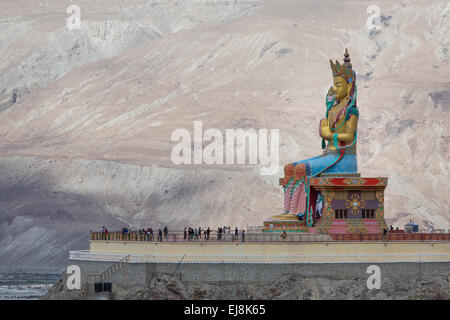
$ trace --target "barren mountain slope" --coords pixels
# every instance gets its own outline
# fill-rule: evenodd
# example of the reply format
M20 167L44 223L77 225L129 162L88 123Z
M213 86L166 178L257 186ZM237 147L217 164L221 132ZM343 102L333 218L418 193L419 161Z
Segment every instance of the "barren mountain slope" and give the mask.
M170 138L174 129L185 128L193 132L194 121L202 121L204 132L207 128L280 129L280 165L320 154L320 138L317 133L318 120L324 115L324 96L332 82L328 58L342 60L344 49L348 48L358 79L358 104L360 112L358 135L358 163L362 175L390 177L386 196L386 216L389 222L401 226L412 218L424 227L446 228L450 227L448 191L450 76L449 55L450 5L445 1L379 1L382 27L376 32L366 27L371 1L218 1L213 3L197 1L79 1L82 22L80 30L67 30L66 23L68 3L48 1L26 6L24 1L7 0L0 3L0 157L0 262L2 266L39 264L55 267L61 266L69 249L86 247L86 231L106 225L118 228L124 220L138 227L170 225L173 229L185 226L260 225L263 219L282 211L282 190L276 184L281 174L261 177L255 166L174 165L170 157L174 143Z

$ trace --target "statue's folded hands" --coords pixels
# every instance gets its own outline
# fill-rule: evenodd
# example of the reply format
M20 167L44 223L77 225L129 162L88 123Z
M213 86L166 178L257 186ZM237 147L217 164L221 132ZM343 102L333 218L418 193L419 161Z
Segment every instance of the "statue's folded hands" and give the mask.
M324 139L329 141L330 140L333 138L333 134L329 126L329 122L327 118L323 118L321 121L320 134L320 136Z
M340 142L345 142L344 146L345 145L346 145L353 142L355 138L355 135L357 127L358 118L354 115L352 115L349 120L348 119L345 123L345 127L341 130L335 133L331 133L331 135L323 139L329 140L329 141L333 139L334 134L338 135L337 136L337 140ZM333 143L331 143L326 147L331 150L335 150L335 147Z

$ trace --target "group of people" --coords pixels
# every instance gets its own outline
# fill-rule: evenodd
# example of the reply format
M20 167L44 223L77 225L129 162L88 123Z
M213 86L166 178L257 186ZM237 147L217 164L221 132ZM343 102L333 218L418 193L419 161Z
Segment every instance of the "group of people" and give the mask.
M149 241L153 241L154 231L153 233L153 228L150 227L146 229L139 229L139 233L142 239Z
M153 241L154 237L154 233L153 228L150 227L146 229L145 228L141 229L138 230L140 236L140 240L142 240ZM168 229L166 225L163 230L159 229L158 232L158 241L162 241L163 237L163 233L166 241L168 240ZM131 233L131 228L129 227L123 227L121 228L122 234L122 239L127 239ZM109 233L108 229L104 226L102 228L102 239L104 240L108 239L108 235Z
M144 228L138 230L139 238L136 236L136 232L132 235L131 227L121 227L122 235L122 240L130 240L130 238L143 241L154 241L154 232L152 227ZM202 239L206 240L210 240L211 232L211 228L204 229L200 227L196 228L186 227L184 229L184 239L189 241ZM217 240L221 240L225 237L223 235L226 233L231 234L231 228L225 226L223 227L217 227ZM157 241L163 241L163 235L166 242L168 240L168 234L169 232L167 226L165 226L162 231L159 227L157 234ZM241 236L241 240L245 242L245 231L243 230L240 232L237 227L235 227L233 240L239 240L239 232ZM107 228L104 225L102 228L102 239L107 240L109 232ZM173 239L176 241L176 234Z
M224 226L223 228L219 227L217 233L217 240L221 240L224 233L231 233L231 229L230 227L226 227ZM238 240L239 236L239 231L237 227L235 227L234 240ZM243 229L241 232L241 240L244 241L245 241L245 232Z
M389 231L394 231L394 227L391 225L390 224L389 230L385 228L383 230L383 235L387 235L385 234L389 233ZM399 230L399 226L398 228L397 226L395 230Z
M194 229L190 227L186 228L185 226L184 231L184 240L194 240L202 239L202 229L201 227ZM203 230L203 239L208 240L210 239L210 229L209 227L205 230Z
M211 230L209 227L207 229L203 229L200 227L193 229L195 228L189 227L185 227L184 230L184 240L189 240L187 241L202 239L202 234L204 240L210 240ZM229 227L224 226L223 228L218 226L217 231L217 240L222 240L223 238L223 234L227 233L230 234L231 232L231 228ZM233 240L238 240L239 238L239 231L237 227L235 227L235 234ZM241 232L241 240L245 242L245 232L243 229Z
M139 229L139 232L141 240L153 241L153 229L150 227L146 229ZM164 234L164 238L167 242L168 238L168 229L166 225L162 231L161 228L159 228L158 233L158 241L160 241L161 242L163 238L163 234Z
M107 228L104 226L102 228L102 239L105 240L106 240L109 232Z

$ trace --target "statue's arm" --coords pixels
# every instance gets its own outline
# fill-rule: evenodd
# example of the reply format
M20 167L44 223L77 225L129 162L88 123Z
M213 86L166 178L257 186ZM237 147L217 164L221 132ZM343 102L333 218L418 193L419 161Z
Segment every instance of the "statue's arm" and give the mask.
M343 141L348 143L353 142L353 141L355 137L355 133L357 129L357 125L358 119L355 115L352 115L349 120L347 120L344 131L343 133L339 133L337 137L339 141Z

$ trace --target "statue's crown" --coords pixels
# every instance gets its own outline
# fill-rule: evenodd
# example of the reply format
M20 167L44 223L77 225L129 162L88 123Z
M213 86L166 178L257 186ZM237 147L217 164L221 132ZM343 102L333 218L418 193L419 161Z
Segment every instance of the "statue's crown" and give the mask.
M333 76L333 77L340 76L344 78L348 83L352 83L355 79L353 70L352 69L352 65L351 65L349 56L348 49L345 50L344 59L344 63L341 65L336 59L336 63L333 63L331 59L330 60L330 65L332 70Z

